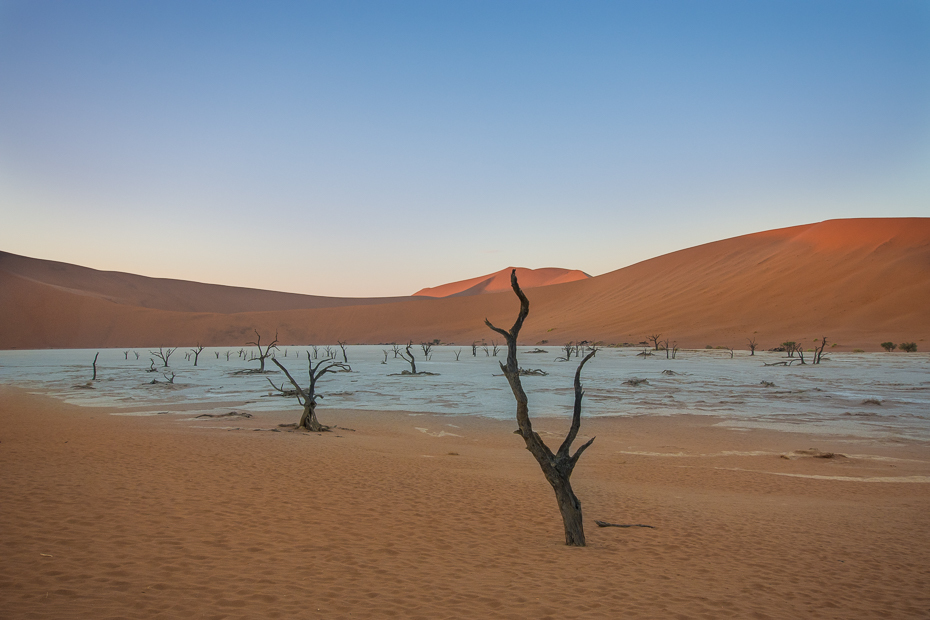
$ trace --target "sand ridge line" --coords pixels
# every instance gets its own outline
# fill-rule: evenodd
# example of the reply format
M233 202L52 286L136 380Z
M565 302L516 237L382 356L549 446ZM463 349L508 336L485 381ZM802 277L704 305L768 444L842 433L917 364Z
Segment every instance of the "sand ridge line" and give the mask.
M842 476L833 476L814 474L804 474L781 472L774 472L762 470L755 470L742 468L714 467L713 469L720 470L767 474L771 475L822 480L831 480L851 482L882 483L930 483L930 476L921 476L915 475L911 476L889 477L880 476L864 477Z

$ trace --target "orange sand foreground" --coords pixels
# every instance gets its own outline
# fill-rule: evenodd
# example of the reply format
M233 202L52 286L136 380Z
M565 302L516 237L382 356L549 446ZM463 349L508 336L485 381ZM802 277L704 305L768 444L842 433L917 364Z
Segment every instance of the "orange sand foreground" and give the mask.
M180 416L120 417L2 386L0 394L0 612L3 618L714 618L927 618L930 610L930 452L924 443L812 439L800 434L728 430L703 417L586 420L581 431L598 437L575 470L574 485L585 509L588 548L565 548L553 494L511 424L476 418L321 410L322 422L352 428L322 435L251 431L295 420L294 410L242 421L190 421ZM785 460L778 454L811 447L853 455L849 458ZM593 520L654 525L656 529L597 528ZM539 421L540 432L562 432L560 421Z

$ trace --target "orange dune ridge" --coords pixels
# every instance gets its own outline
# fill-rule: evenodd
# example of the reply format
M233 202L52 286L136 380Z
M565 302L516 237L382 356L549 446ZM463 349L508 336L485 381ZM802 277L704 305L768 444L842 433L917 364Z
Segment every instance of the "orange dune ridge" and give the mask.
M521 288L526 289L586 279L591 277L582 271L553 268L530 269L509 267L496 273L434 287L422 289L413 296L440 297L463 296L498 292L511 290L510 275L512 270L516 269Z
M930 217L834 220L741 236L670 253L596 277L530 289L531 312L522 332L523 344L588 340L606 344L637 343L656 332L685 348L712 346L744 347L751 336L765 349L787 340L806 342L824 336L844 349L878 350L880 341L914 341L923 351L930 327ZM512 292L432 298L335 300L267 292L296 304L300 299L325 300L314 307L244 306L233 292L249 290L158 279L164 298L172 295L179 300L173 307L146 307L138 301L160 295L146 288L132 296L93 282L93 270L82 271L91 282L50 281L46 275L25 273L16 265L31 260L5 256L0 263L0 348L66 348L188 345L199 342L207 346L238 346L251 338L253 328L272 335L277 329L283 344L336 342L375 343L434 340L460 344L492 339L493 334L482 324L485 317L500 325L510 326L518 306ZM200 300L194 311L183 311L182 302L188 298ZM137 286L153 279L134 277Z

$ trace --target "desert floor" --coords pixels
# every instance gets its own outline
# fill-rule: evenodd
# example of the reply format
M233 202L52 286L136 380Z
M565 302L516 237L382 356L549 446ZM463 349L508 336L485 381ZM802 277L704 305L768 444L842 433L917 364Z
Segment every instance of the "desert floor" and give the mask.
M565 548L554 496L511 423L481 418L320 409L321 421L344 427L323 435L267 431L296 417L293 409L253 419L194 420L178 411L158 416L113 416L111 410L77 407L12 387L0 387L0 611L2 618L788 618L930 617L930 445L915 441L811 437L798 433L729 429L702 415L585 419L581 438L598 436L575 470L572 482L584 506L587 548ZM781 454L811 447L850 457L781 459ZM565 422L545 418L536 427L553 445ZM597 528L593 520L653 525L649 528Z

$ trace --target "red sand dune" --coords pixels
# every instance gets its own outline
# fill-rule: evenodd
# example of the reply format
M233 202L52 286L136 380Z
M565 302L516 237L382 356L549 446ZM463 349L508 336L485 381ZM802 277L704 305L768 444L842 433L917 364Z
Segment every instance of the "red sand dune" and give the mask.
M640 342L650 333L660 333L684 347L715 345L745 346L747 337L755 337L761 347L769 348L789 339L802 342L825 336L846 350L856 347L875 351L881 341L915 341L925 351L930 322L930 217L835 220L741 236L670 253L597 277L531 289L531 311L520 337L526 345L548 340L552 344L585 339L607 343ZM90 275L104 273L78 268L90 281L45 281L20 266L32 260L6 256L0 263L0 348L122 347L201 344L208 346L241 345L252 336L253 328L269 334L278 329L282 343L330 343L340 339L351 343L416 342L438 338L445 342L470 343L495 336L482 323L486 316L499 326L511 326L518 306L511 292L429 299L341 300L338 307L286 307L257 311L255 305L244 307L232 291L250 290L131 276L140 288L135 299L126 293L112 294ZM172 307L147 307L141 301L170 295L178 299ZM269 292L291 301L328 299ZM182 311L185 299L198 299L195 311ZM143 285L154 282L163 288L157 294Z
M58 290L77 295L90 296L128 306L187 312L214 312L224 314L240 312L301 309L387 303L409 299L409 297L383 298L341 298L306 295L143 276L122 272L102 271L60 262L34 259L0 251L0 273L11 275Z
M513 267L509 267L495 273L470 279L422 289L413 296L423 296L435 298L457 296L464 296L498 292L511 290L510 277ZM522 288L526 289L587 279L589 275L579 270L570 270L558 268L543 268L537 269L515 268Z

